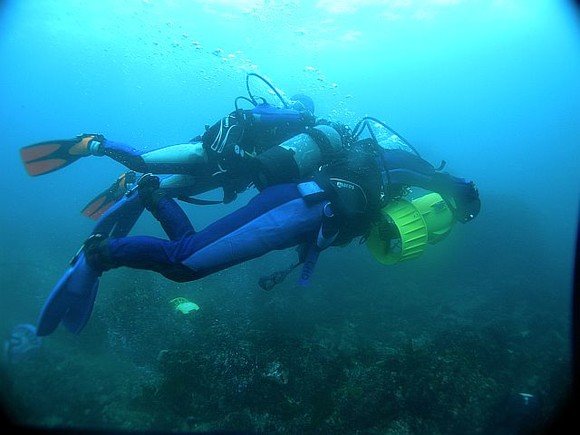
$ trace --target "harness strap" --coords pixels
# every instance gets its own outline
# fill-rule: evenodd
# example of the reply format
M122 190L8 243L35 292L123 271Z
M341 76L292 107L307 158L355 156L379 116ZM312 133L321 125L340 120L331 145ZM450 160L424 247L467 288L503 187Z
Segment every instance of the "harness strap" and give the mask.
M330 246L335 241L339 234L339 230L333 219L335 215L332 210L330 202L326 200L323 209L322 219L316 240L310 246L307 251L299 280L299 284L304 287L308 285L318 259L320 252Z
M263 276L259 279L258 283L262 289L268 291L272 289L276 285L282 282L290 272L291 272L302 263L298 262L291 265L287 268L283 270L277 271L267 276Z
M315 128L311 127L307 127L304 129L304 133L310 136L315 142L319 148L323 156L331 156L337 152L332 146L330 140L327 135L323 132Z
M297 185L298 190L305 201L312 203L324 201L322 218L320 227L315 241L310 244L305 246L306 250L300 254L298 262L291 265L285 269L260 278L259 285L265 290L270 290L276 285L282 282L291 271L301 264L303 264L301 273L298 281L300 285L304 287L308 285L318 259L320 252L330 246L335 241L339 234L339 230L332 208L331 202L325 199L326 195L325 191L314 181L307 181Z

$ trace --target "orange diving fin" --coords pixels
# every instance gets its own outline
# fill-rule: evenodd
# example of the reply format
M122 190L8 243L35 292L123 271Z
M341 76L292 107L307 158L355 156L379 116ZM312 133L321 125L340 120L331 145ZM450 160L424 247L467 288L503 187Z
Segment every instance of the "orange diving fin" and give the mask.
M107 210L123 197L128 190L132 187L137 180L137 173L133 171L128 171L119 176L118 178L110 187L95 197L82 209L81 214L94 220L98 220Z
M27 146L20 149L20 154L26 170L30 176L37 176L53 172L71 164L80 158L90 154L89 146L92 141L104 142L103 136L95 134L81 134L74 139L47 141Z

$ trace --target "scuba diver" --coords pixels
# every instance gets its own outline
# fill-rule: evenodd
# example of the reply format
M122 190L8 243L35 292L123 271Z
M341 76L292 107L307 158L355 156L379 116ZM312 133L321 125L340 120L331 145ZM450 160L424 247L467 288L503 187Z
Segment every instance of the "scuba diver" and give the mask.
M245 191L251 184L250 169L255 156L300 134L307 134L297 143L288 143L286 148L296 150L296 146L313 146L312 141L324 140L321 136L314 113L314 104L311 98L303 94L296 94L288 101L267 80L255 73L249 73L246 78L248 97L238 96L234 102L235 110L212 126L186 143L168 146L144 152L127 145L107 139L102 134L82 134L73 139L42 142L21 148L20 154L29 175L36 176L50 173L65 167L84 157L91 156L106 156L115 160L131 170L124 173L107 189L98 195L83 208L82 214L96 220L100 217L129 190L143 173L152 173L160 175L160 187L173 196L194 204L207 204L228 203L234 200L240 192ZM281 102L282 107L269 104L264 98L255 96L250 86L250 78L261 80ZM223 200L219 201L199 199L194 196L217 188L223 188ZM239 104L240 100L252 104L253 109L240 109ZM321 156L312 153L304 159ZM316 166L304 161L311 169Z
M260 192L249 203L197 232L180 206L161 185L161 181L156 175L144 174L133 189L104 214L48 297L38 319L37 334L42 337L50 334L61 324L72 333L79 333L90 319L98 289L100 276L106 271L122 267L154 271L175 282L193 281L273 251L296 247L299 253L297 263L260 281L262 288L269 289L281 281L290 271L302 264L299 283L306 286L311 278L319 253L331 246L342 246L357 238L365 242L376 259L387 265L418 257L428 244L437 243L451 231L454 222L470 222L480 211L479 193L473 182L438 170L421 157L402 137L375 118L364 118L353 129L340 125L325 125L321 134L328 142L327 162L310 174L302 175L294 153L278 144L255 157L252 180ZM147 236L126 236L144 207L158 220L167 235L167 239ZM385 141L376 133L373 122L390 135Z

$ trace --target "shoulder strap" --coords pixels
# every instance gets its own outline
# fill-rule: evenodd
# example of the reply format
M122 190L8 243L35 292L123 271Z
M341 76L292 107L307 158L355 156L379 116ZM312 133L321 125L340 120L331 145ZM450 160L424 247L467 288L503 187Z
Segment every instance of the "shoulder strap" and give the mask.
M323 161L327 162L333 160L341 155L341 151L337 151L332 145L327 135L322 131L313 127L305 126L304 133L310 136L314 141L319 148L323 156ZM327 124L321 123L316 125L329 125Z

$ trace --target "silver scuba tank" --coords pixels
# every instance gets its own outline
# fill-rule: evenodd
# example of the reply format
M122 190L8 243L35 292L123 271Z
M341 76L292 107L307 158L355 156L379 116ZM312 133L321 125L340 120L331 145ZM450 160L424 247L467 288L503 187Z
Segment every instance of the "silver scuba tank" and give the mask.
M340 134L333 128L327 125L319 125L311 129L317 131L309 133L301 133L266 151L257 156L258 168L254 183L259 190L269 185L283 183L299 181L313 174L324 161L325 155L342 149L342 142Z
M293 158L298 168L298 177L301 179L312 174L322 163L323 153L319 145L310 134L302 133L287 140L278 146L293 152ZM327 125L320 125L313 128L324 134L328 140L329 145L334 151L338 151L341 146L341 139L339 133L333 128Z

